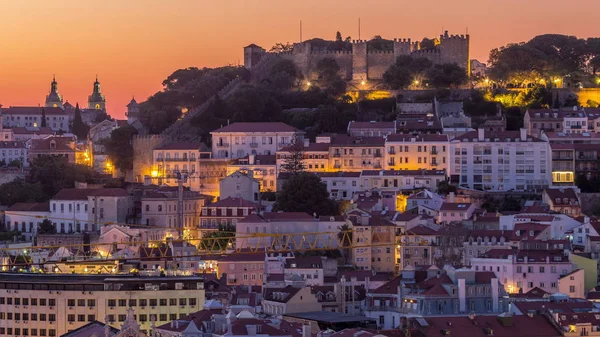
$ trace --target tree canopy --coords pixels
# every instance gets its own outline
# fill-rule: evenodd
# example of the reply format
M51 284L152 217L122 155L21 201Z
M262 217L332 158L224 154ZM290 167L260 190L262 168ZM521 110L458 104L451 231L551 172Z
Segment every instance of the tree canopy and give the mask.
M449 63L447 64L437 64L427 70L426 74L427 82L430 86L437 88L442 88L457 87L466 83L467 83L468 77L465 69L459 66L455 63Z
M326 186L316 174L303 172L292 176L284 183L281 190L277 195L277 200L275 206L275 210L286 212L305 212L309 214L326 215L337 215L338 211L336 202L329 198L329 194Z
M303 161L304 151L304 144L302 139L298 136L294 136L292 143L288 148L289 152L281 167L285 172L290 172L294 174L297 174L305 170L305 165Z
M133 169L133 151L132 140L133 136L137 134L137 130L133 127L129 125L125 125L112 131L110 139L106 140L105 146L106 152L113 164L113 166L123 172Z
M346 91L346 82L342 78L339 73L341 69L339 65L335 59L327 57L318 61L316 66L316 70L319 82L322 88L327 92L335 96L343 95Z
M45 219L38 225L37 232L39 234L56 234L57 232L56 225L49 220L49 219Z
M510 84L523 85L534 83L550 85L554 78L569 75L575 77L590 70L594 74L600 65L600 39L596 38L581 39L574 36L555 34L547 34L537 36L527 42L509 44L490 51L489 60L490 77L497 82L504 85Z
M73 133L77 136L78 140L83 140L87 139L88 134L89 130L89 126L83 122L83 121L80 108L79 109L79 105L77 102L74 114L74 118L72 128Z
M59 191L64 188L71 188L75 187L75 182L92 182L97 175L91 168L83 165L69 164L67 157L57 156L44 156L36 158L32 161L28 180L32 183L41 185L45 197L49 198L53 196Z
M390 66L383 75L383 81L393 90L403 89L407 87L415 81L423 82L423 76L427 70L431 68L432 62L425 58L420 57L418 58L414 58L408 55L403 55L398 57L397 56L395 63Z

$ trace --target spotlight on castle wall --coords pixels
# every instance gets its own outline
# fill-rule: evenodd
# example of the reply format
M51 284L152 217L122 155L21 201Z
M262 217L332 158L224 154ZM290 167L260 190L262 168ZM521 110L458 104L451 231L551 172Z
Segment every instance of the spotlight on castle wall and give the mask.
M367 83L364 81L365 80L361 81L361 85L363 86Z

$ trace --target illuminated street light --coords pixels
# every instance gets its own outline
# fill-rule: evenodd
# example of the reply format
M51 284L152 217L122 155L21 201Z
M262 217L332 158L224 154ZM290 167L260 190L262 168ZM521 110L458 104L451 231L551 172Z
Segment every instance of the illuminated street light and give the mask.
M365 85L365 81L363 81L365 80L361 81L361 85L364 86Z

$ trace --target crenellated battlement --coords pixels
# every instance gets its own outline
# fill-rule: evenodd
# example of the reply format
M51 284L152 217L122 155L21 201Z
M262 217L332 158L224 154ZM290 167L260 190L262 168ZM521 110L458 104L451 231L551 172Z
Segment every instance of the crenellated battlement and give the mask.
M384 72L393 64L398 56L405 55L413 55L419 57L426 57L435 64L455 63L464 68L470 73L470 40L469 35L448 34L446 30L441 36L434 38L435 47L430 49L421 49L421 41L408 38L393 38L393 50L369 50L368 40L360 39L350 40L351 50L324 50L316 47L309 41L294 43L292 52L273 53L265 52L262 61L274 56L284 57L294 62L305 78L310 79L314 78L316 64L324 57L330 57L336 60L340 67L340 74L345 78L361 81L369 79L379 80ZM260 65L260 61L252 64Z
M412 54L422 55L429 54L441 54L441 51L438 49L420 49L412 52Z
M313 55L337 55L344 54L349 55L347 54L352 54L352 51L350 50L338 50L334 51L322 50L312 50L311 53Z
M370 54L394 54L394 51L392 50L378 50L370 51L372 50L367 50L367 53Z

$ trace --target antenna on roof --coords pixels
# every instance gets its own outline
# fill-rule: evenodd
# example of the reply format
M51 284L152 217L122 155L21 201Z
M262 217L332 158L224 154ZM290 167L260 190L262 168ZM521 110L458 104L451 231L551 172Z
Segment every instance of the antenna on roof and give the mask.
M361 21L359 16L358 21L358 38L360 41L361 37Z
M301 44L303 40L302 32L303 34L302 20L300 20L299 28L300 42Z

